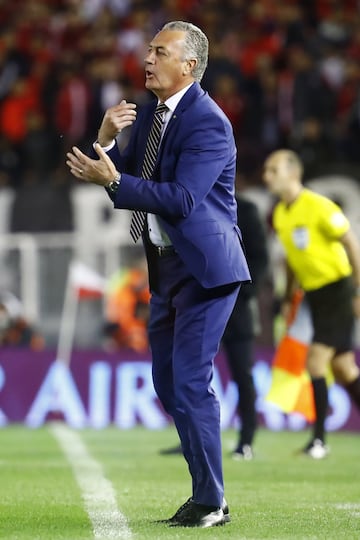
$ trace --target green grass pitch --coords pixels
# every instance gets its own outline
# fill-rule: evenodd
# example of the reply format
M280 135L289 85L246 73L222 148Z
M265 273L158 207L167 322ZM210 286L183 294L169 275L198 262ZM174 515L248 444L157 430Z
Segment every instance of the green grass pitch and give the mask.
M230 430L223 432L223 456L226 493L232 520L227 526L208 529L194 529L172 528L154 521L169 517L190 495L190 478L182 456L160 456L159 450L178 443L173 427L159 431L150 431L141 427L130 430L120 430L114 427L101 430L80 430L76 434L111 486L117 508L126 521L126 529L121 529L118 536L112 526L101 535L94 536L92 522L86 509L82 492L67 458L54 435L49 424L40 429L32 430L17 425L0 429L0 538L8 540L85 540L93 538L132 538L136 540L170 539L253 540L257 539L360 540L360 433L331 432L327 439L332 452L326 460L316 461L295 454L296 450L308 442L309 432L273 432L263 429L258 432L255 444L255 460L248 462L233 462L230 454L236 440L236 433ZM101 504L107 505L106 495L97 510L96 520L104 519ZM88 464L79 462L75 467L79 466L86 477Z

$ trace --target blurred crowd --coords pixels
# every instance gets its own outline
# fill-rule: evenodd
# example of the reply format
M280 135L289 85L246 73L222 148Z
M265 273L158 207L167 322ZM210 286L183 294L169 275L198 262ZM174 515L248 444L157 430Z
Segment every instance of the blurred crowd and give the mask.
M18 298L8 291L0 290L0 348L26 348L37 351L43 350L45 346L45 341L43 336L38 330L25 316L22 304Z
M109 278L104 307L104 322L102 346L106 350L111 351L123 348L133 350L140 353L147 352L149 348L147 328L150 310L150 293L148 283L147 263L143 253L139 254L136 252L127 257L127 266L122 267Z
M144 88L143 59L149 41L165 21L181 19L189 20L200 26L208 35L210 43L210 59L203 85L226 112L233 124L238 146L238 171L247 184L260 183L260 171L265 155L280 146L295 149L304 161L307 177L328 173L331 168L357 177L360 166L360 8L358 0L139 0L0 0L0 185L13 187L17 193L12 216L11 230L71 230L72 224L69 190L73 182L64 166L65 153L74 143L84 149L94 140L104 110L124 98L140 104L151 98ZM31 220L25 215L31 201L36 206ZM47 206L47 214L35 211L42 204Z

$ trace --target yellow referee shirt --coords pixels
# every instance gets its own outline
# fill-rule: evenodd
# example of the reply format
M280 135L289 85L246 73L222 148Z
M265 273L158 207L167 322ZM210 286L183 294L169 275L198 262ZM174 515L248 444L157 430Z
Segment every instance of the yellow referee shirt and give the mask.
M288 206L283 202L279 202L275 208L273 218L274 227L284 248L288 263L302 288L307 291L316 289L339 280L351 274L352 270L346 251L339 239L347 232L350 226L349 222L339 207L329 199L308 189L304 188L295 201Z

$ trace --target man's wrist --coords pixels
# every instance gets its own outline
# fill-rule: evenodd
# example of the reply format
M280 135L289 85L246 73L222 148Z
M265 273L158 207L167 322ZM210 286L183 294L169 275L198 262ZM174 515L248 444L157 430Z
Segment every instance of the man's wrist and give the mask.
M118 188L121 181L121 173L117 171L116 172L114 179L112 180L105 186L111 194L115 194L116 193Z

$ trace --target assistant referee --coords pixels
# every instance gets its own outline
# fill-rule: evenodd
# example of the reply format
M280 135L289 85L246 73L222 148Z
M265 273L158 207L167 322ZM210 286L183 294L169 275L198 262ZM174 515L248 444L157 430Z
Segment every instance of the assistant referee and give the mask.
M287 285L283 311L284 315L290 307L289 299L295 286L299 285L305 292L310 308L314 331L313 338L308 351L307 368L312 380L316 417L313 428L313 436L302 452L316 459L324 458L330 450L325 443L325 422L328 406L328 391L325 377L330 363L335 380L347 390L356 406L360 409L360 371L355 361L354 348L354 335L355 317L360 317L360 246L347 218L339 206L329 199L304 187L302 183L303 165L297 154L289 150L279 150L269 155L264 164L263 180L270 192L279 197L280 200L275 207L273 215L273 225L285 252L287 267Z

